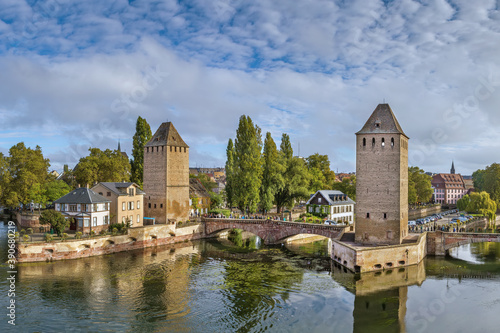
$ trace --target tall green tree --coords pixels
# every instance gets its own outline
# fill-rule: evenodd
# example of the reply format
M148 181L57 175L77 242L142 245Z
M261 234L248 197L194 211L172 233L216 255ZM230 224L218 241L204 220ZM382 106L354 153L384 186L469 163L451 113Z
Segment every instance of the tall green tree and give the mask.
M430 201L433 193L431 181L432 181L432 177L428 175L421 169L417 167L408 167L409 187L409 197L408 199L410 204L418 203L426 203ZM414 193L416 196L416 201L412 201L415 199Z
M230 138L227 145L226 154L227 158L225 168L226 177L226 181L225 192L226 202L229 208L233 207L234 199L233 189L234 169L234 157L235 153L232 139Z
M49 224L60 237L64 231L69 227L70 221L65 218L60 212L52 210L44 210L41 214L39 220L41 225L45 225Z
M76 178L77 183L82 186L86 184L91 185L101 182L115 182L130 181L130 162L117 150L106 149L104 152L97 148L89 148L90 153L89 156L80 159L79 163L73 172Z
M457 204L457 209L458 207L459 211L467 211L468 208L470 204L471 200L469 195L465 195L460 199L458 200L456 204Z
M48 180L49 176L48 169L50 165L49 160L44 157L41 148L37 145L35 149L27 148L22 141L10 148L8 158L3 157L0 167L1 185L0 199L3 204L8 207L16 207L19 203L26 204L31 202L40 203L40 201L44 201L43 197L43 188Z
M234 168L233 191L234 200L240 210L252 213L256 211L260 200L260 193L262 170L262 164L261 155L262 145L261 130L258 126L254 124L250 117L244 115L240 117L239 124L236 135L235 145Z
M483 184L484 189L490 196L495 202L500 203L500 164L496 163L491 164L493 165L488 166L485 170L484 185Z
M492 220L496 219L497 204L492 198L491 200L489 193L484 191L480 192L472 192L470 195L470 201L468 205L466 210L467 212L481 214L488 217L491 221Z
M48 202L52 202L65 195L73 189L63 181L61 180L51 180L53 181L47 183L44 188L44 194Z
M280 157L280 163L285 169L283 176L284 180L284 186L278 190L275 196L275 200L278 213L282 212L283 207L292 208L297 200L306 199L309 197L309 189L308 189L310 177L306 164L303 159L297 157L293 157L293 151L288 134L284 133L282 136L279 155Z
M276 193L284 186L284 179L283 177L284 167L280 164L278 151L275 143L271 135L268 131L265 138L262 159L263 157L263 164L262 181L260 193L260 206L263 211L266 212L270 211L274 205Z
M147 143L152 137L152 132L150 126L145 119L139 116L136 122L136 131L133 137L133 146L132 153L133 159L131 162L131 181L137 183L142 189L143 183L143 175L144 153L144 147Z
M332 189L340 191L347 195L348 197L354 201L356 200L356 176L354 175L349 176L351 177L344 177L341 182L335 182L333 185Z
M328 155L320 155L318 152L306 158L307 166L311 174L311 188L312 192L323 189L332 189L335 182L335 174L330 168L330 163Z

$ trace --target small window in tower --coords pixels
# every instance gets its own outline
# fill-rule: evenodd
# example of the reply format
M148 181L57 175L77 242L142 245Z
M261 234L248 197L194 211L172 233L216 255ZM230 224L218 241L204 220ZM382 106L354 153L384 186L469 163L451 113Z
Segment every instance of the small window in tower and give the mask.
M156 209L156 204L154 204L154 209Z
M372 146L375 146L375 138L372 138Z
M156 149L157 153L159 151L159 147L157 145Z
M385 220L386 218L387 220L387 213L385 213L383 215Z
M148 154L149 151L149 147L148 146L146 150Z
M391 138L391 147L394 147L395 143L394 138Z
M366 145L366 138L363 138L363 147L367 146Z
M184 153L186 153L186 147L184 147Z
M375 125L376 128L380 128L380 122L376 122Z
M177 152L177 147L174 147L174 152Z
M151 203L148 203L148 208L151 209Z
M163 209L163 204L160 204L160 208Z
M383 148L385 145L385 138L382 138L382 141L381 144Z
M370 217L370 213L367 213L366 215L366 219L367 217L369 219Z
M170 146L170 152L172 152L172 146Z

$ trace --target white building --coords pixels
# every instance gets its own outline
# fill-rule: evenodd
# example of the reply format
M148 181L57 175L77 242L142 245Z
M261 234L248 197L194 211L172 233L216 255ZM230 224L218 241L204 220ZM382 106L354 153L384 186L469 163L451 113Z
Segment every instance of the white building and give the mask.
M75 221L70 224L70 230L80 231L84 233L88 233L92 230L97 233L104 229L107 230L109 226L110 218L110 203L111 201L87 188L79 188L72 191L66 195L54 201L55 206L55 210L60 212L67 218L71 218Z
M306 207L306 212L319 216L324 216L329 220L339 222L352 224L354 219L354 208L355 202L346 195L340 191L328 190L321 190L313 194L307 202Z

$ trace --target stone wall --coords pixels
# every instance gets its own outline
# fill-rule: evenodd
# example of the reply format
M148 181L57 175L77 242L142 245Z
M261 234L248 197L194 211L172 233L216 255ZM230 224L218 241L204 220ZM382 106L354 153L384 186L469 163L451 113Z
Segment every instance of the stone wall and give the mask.
M441 212L441 205L437 205L439 206L435 206L427 208L413 209L409 210L408 217L409 220L413 220L417 219Z
M416 243L410 244L393 245L373 247L356 247L333 239L332 259L346 267L354 272L364 272L380 270L417 264L427 255L427 233L423 233L419 237Z
M53 260L73 259L106 254L150 247L176 243L188 240L199 239L203 237L203 225L198 225L176 229L174 225L155 225L129 229L127 235L108 236L89 238L78 240L70 240L63 242L37 243L17 243L17 257L19 262L31 262Z
M18 212L17 214L16 212L16 220L19 227L20 228L26 229L27 228L31 228L35 229L36 228L35 232L41 227L46 227L39 223L39 215L35 213L36 214L22 214Z

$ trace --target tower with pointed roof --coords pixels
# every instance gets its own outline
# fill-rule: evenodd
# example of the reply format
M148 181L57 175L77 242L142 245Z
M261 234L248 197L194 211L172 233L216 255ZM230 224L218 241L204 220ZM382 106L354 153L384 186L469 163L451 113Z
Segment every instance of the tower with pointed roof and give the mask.
M452 166L451 167L450 174L455 174L454 160L453 162L452 160Z
M162 224L171 221L186 221L189 217L189 147L183 140L171 122L166 122L161 125L148 143L144 146L143 187L146 194L144 200L144 217L154 217L156 222Z
M385 104L379 104L361 130L356 133L356 203L355 242L363 244L378 245L401 244L408 231L408 137L403 131L389 105Z

